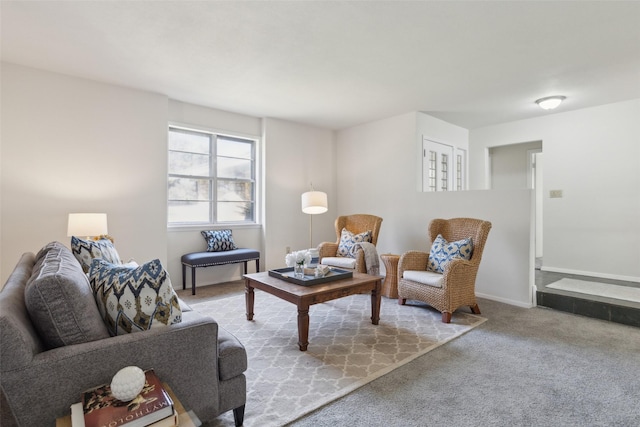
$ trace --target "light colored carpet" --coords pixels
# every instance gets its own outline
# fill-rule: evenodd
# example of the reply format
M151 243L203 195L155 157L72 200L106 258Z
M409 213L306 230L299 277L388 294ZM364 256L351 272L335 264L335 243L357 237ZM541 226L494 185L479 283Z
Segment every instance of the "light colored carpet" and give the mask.
M380 325L371 325L370 295L355 295L310 307L310 321L309 346L306 352L299 351L297 344L297 310L294 305L262 292L256 291L254 321L246 321L244 295L190 305L193 309L213 317L226 329L233 333L245 345L248 354L247 395L245 426L282 426L338 398L434 349L483 323L487 319L464 312L455 312L451 324L443 324L439 312L424 306L400 306L395 299L382 298ZM230 412L219 417L214 426L233 426L233 418Z
M586 281L568 278L564 278L546 286L549 288L573 292L611 298L636 302L640 302L640 288L631 287L597 282Z

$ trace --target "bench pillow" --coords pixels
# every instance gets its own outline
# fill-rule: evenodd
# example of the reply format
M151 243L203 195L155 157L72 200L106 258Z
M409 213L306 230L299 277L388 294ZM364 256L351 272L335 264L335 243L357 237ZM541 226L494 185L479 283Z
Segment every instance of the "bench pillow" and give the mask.
M207 243L207 252L215 252L228 251L237 249L232 236L232 230L228 229L223 230L215 230L201 231L202 236L203 236Z
M158 259L153 260L137 267L112 264L101 259L93 259L89 274L89 280L98 308L110 334L114 336L137 332L181 322L182 312L178 298L172 285L168 274Z
M109 334L98 312L88 280L77 261L69 249L60 243L56 242L46 246L44 251L38 254L39 258L34 266L32 274L25 287L25 305L39 336L48 349L107 338Z

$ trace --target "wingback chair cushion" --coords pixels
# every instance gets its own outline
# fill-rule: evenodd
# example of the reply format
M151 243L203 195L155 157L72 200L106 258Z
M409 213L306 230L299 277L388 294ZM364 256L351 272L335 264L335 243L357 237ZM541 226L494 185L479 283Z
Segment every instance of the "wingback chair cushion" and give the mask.
M444 278L443 274L429 271L416 271L410 270L404 272L403 277L404 279L412 281L433 287L442 288Z
M473 241L471 237L449 243L441 234L438 234L431 247L427 269L429 271L437 273L443 273L447 264L454 259L461 259L470 260L473 252Z
M367 242L371 243L371 230L366 231L358 234L353 233L345 228L342 228L341 235L338 247L337 256L340 257L356 258L355 251L354 251L356 243Z

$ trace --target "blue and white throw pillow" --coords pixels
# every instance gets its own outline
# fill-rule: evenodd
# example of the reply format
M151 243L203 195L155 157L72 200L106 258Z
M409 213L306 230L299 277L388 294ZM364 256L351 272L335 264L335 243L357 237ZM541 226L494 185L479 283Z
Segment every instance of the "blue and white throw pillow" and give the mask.
M89 281L99 310L109 332L113 336L142 331L181 322L182 318L182 313L177 295L173 288L168 274L158 259L153 260L137 267L129 267L122 265L115 265L100 259L96 259L92 262L89 274Z
M81 265L84 272L88 274L93 259L102 259L113 264L122 264L118 253L114 245L109 239L91 240L86 240L73 236L71 238L71 249L73 254Z
M473 250L473 243L471 238L468 238L453 242L448 242L439 233L432 245L429 256L427 270L438 273L444 273L445 266L453 259L461 259L470 260Z
M237 249L232 236L232 230L228 229L223 230L217 230L201 231L201 233L205 239L207 243L207 251L212 252L228 251L232 250Z
M342 257L355 258L354 247L356 243L367 242L371 243L371 231L369 230L363 233L355 234L351 232L344 227L341 232L341 236L337 252L337 257Z

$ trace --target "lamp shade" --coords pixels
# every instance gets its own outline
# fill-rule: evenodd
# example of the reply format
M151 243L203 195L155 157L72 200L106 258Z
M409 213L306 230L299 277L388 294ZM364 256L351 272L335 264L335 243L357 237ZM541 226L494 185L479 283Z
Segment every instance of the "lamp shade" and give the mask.
M319 191L310 191L302 194L302 211L307 214L319 214L327 212L328 209L327 194L323 192Z
M70 213L68 216L68 225L67 236L88 236L86 237L105 235L108 233L107 226L107 213Z

